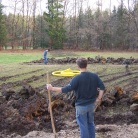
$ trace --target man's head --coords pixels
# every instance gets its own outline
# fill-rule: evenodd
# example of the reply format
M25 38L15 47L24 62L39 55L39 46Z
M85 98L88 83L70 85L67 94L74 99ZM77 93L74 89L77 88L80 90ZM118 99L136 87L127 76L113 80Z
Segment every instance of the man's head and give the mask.
M76 64L80 67L78 68L86 68L87 66L87 59L83 58L79 58L76 60Z
M48 52L48 50L44 50L47 52Z

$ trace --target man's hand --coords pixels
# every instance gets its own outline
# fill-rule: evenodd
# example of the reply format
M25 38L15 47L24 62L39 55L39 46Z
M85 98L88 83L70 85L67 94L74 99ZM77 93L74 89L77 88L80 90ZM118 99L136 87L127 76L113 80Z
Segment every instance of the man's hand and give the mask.
M98 87L97 91L98 89L99 94L96 100L96 102L101 103L102 102L102 98L104 93L104 90L100 90Z
M61 87L54 87L50 84L46 84L47 89L53 91L58 92L62 92Z
M98 103L102 101L102 99L97 97L95 102Z
M48 90L52 90L53 86L50 84L46 84L46 86Z
M95 100L95 104L94 113L101 104L102 100L102 99L97 97L96 102Z

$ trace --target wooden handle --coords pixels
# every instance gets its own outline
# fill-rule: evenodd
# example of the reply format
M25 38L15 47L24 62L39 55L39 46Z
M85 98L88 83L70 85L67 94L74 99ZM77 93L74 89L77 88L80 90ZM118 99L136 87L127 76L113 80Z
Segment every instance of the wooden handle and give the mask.
M56 138L56 133L54 121L53 116L51 105L51 94L49 89L48 92L49 106L50 114L52 127L55 138ZM49 74L47 71L47 84L49 84L50 83Z

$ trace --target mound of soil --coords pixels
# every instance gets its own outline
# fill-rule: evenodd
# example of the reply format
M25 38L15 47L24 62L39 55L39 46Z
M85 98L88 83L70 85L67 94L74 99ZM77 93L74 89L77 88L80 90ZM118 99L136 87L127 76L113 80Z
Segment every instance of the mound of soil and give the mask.
M46 88L44 93L40 94L36 89L31 87L29 84L25 83L22 88L19 92L8 90L3 91L0 100L0 129L1 134L0 134L2 138L7 137L11 138L14 137L21 137L25 138L34 137L34 138L39 137L46 137L50 138L54 137L52 133L51 119L49 111L49 104ZM124 98L117 99L117 100L111 104L104 104L105 100L103 103L98 109L95 113L95 123L97 127L97 134L99 137L103 134L110 137L112 133L114 134L123 127L125 131L128 127L134 127L134 132L137 127L138 121L137 115L129 110L129 104L128 100L120 101ZM51 103L53 111L54 121L57 134L57 137L62 138L66 137L69 138L74 137L79 138L79 132L78 127L75 120L75 107L73 106L74 100L74 96L72 92L68 95L61 94L59 95L52 95L52 103ZM122 108L122 112L117 113L116 110L120 107L121 110ZM120 130L120 136L124 133ZM115 124L111 127L108 127L112 124ZM116 137L119 137L119 133ZM134 136L133 134L133 138L137 138Z
M104 58L101 56L97 56L94 58L88 57L87 60L88 60L88 64L96 63L100 63L105 64L105 63L118 64L124 64L128 65L132 64L136 64L138 63L138 59L135 59L131 57L128 59L124 58L120 58L116 59L111 57ZM59 59L53 58L49 58L48 60L48 64L63 64L76 63L77 56L76 58L64 57L66 58ZM42 59L38 60L36 60L29 62L25 62L23 63L27 64L38 63L36 64L44 63L44 60Z
M5 81L15 76L1 77L0 80L4 82L0 87L2 94L0 97L0 137L3 138L40 138L53 138L54 136L52 132L51 119L49 111L49 102L47 92L44 85L40 86L34 89L29 83L42 78L47 74L42 74L38 76L32 76L24 80L12 82L5 83ZM137 85L138 79L137 81L138 72L136 68L132 68L129 72L123 72L107 74L101 74L107 70L102 70L99 77L108 77L104 82L105 84L119 79L125 77L119 84L124 81L126 82L130 79L128 84L127 82L124 90L120 87L116 87L113 89L109 90L108 89L104 95L102 103L97 109L95 113L95 121L97 134L97 138L137 138L138 134L137 130L138 128L138 110L137 106L131 106L133 104L138 104L138 95L133 96L134 92L138 93L137 90L138 86ZM51 91L53 113L55 126L58 138L79 138L79 132L78 127L75 120L75 111L74 102L75 98L73 92L66 95L62 94L56 94ZM66 60L61 60L49 59L49 64L53 64L75 63L76 59L75 58L71 59L67 58ZM63 86L69 82L70 78L63 78L50 82L55 86ZM102 63L107 63L108 60L94 59L89 58L89 63L97 62ZM114 62L111 59L111 63L128 64L121 59ZM14 86L23 86L19 91L15 91L9 88L14 88ZM31 63L38 63L40 62L34 61ZM132 78L127 78L128 76L132 76ZM43 63L43 59L42 59L40 63ZM33 72L40 72L37 70ZM136 61L135 59L130 61ZM25 75L24 73L19 75ZM133 76L135 73L135 78ZM135 98L133 100L132 96ZM134 110L129 110L130 108Z

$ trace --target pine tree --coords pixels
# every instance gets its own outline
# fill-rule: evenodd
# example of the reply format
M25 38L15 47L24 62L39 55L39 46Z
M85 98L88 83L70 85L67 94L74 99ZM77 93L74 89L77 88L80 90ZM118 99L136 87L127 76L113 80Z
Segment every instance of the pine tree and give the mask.
M62 0L58 1L60 0L48 0L48 10L47 14L45 11L44 15L44 18L48 24L48 28L46 28L47 34L48 32L49 40L50 47L55 49L62 48L63 46L63 41L65 38L65 30L63 26L64 24L64 14L62 2L63 2Z

